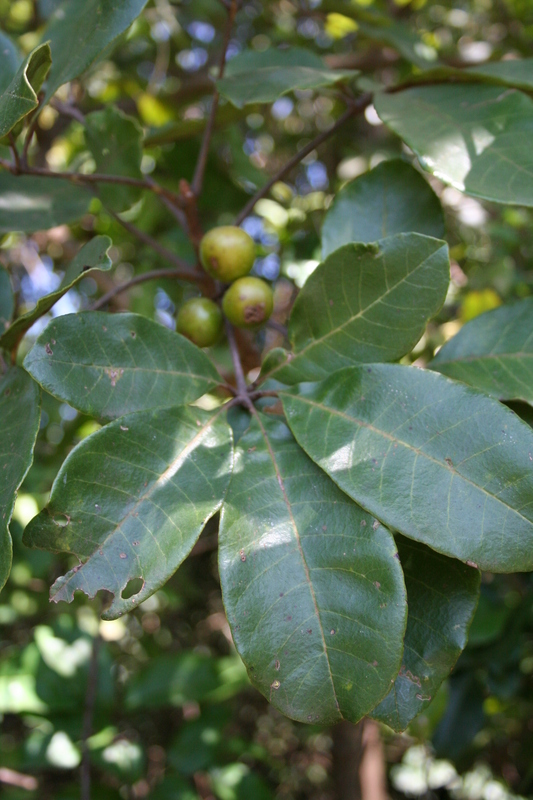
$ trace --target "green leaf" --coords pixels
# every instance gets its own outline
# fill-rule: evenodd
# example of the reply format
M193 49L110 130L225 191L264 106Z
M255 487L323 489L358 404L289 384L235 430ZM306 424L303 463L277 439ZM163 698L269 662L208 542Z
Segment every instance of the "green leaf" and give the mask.
M0 379L0 473L1 477L0 484L0 591L5 584L10 573L12 556L12 544L9 532L9 525L15 502L17 492L33 460L33 449L40 423L40 392L37 385L24 370L12 366Z
M465 193L497 202L533 206L533 153L529 143L533 134L533 100L517 90L471 84L418 87L395 93L381 93L375 97L375 107L381 119L411 147L417 155L423 168Z
M65 180L29 175L16 176L4 171L0 173L0 233L10 233L16 231L30 232L44 230L77 220L85 214L92 197L85 188Z
M435 63L437 55L435 50L423 42L414 30L407 25L397 22L385 17L381 17L378 24L371 24L362 20L359 24L360 32L370 39L390 46L408 61L424 70Z
M430 364L430 368L461 381L502 400L519 399L533 404L533 296L511 306L504 306L480 315L465 325L458 334L444 345Z
M9 350L16 346L25 333L36 321L50 310L54 304L82 278L93 269L108 270L113 265L107 253L112 243L108 236L96 236L81 248L67 269L58 289L40 299L34 309L20 317L0 336L0 347Z
M449 282L449 259L445 242L410 232L387 238L372 244L349 244L338 249L323 262L308 279L294 305L289 322L289 338L293 347L293 356L289 365L274 369L271 374L281 381L292 383L304 380L316 380L349 365L396 360L411 350L422 334L429 319L436 314L444 302Z
M434 552L424 545L398 537L397 542L407 590L408 616L402 667L389 694L371 713L371 717L385 723L398 732L405 730L409 723L430 703L438 688L451 671L467 642L468 630L477 606L480 584L480 572L455 560Z
M95 172L102 174L110 174L142 179L140 166L142 157L142 131L136 120L127 116L117 108L108 107L101 111L94 112L85 118L85 139L96 165ZM103 202L117 211L122 211L132 206L140 198L141 188L124 185L102 184L99 188L99 195Z
M204 702L221 686L220 661L208 655L186 651L178 653L165 654L151 660L128 684L125 700L126 708L131 711L142 709L157 709L170 706L179 707L191 702Z
M221 516L219 539L219 566L224 603L237 650L245 664L252 683L285 715L303 722L331 723L345 718L355 722L367 713L388 691L400 665L406 610L403 579L392 535L376 521L354 504L306 457L282 422L260 414L253 418L248 432L240 439L233 476Z
M443 211L438 198L420 173L407 163L398 159L392 159L381 163L375 168L344 186L336 196L334 203L326 215L322 231L322 253L325 258L344 244L355 242L370 243L396 234L414 232L441 239L445 232Z
M39 103L37 95L50 68L51 62L51 52L48 44L42 44L33 50L26 58L5 90L0 96L0 137L7 135L15 126L15 125L32 111L38 107Z
M114 619L135 607L165 583L189 553L206 523L221 506L230 479L232 464L231 432L219 409L214 415L195 408L181 408L150 412L140 412L123 417L86 438L68 455L53 485L49 504L26 528L24 540L27 545L56 552L65 551L76 555L81 563L56 581L51 590L51 600L71 602L77 589L92 597L103 588L114 595L113 602L103 615L105 619ZM127 599L121 595L130 582L141 578L142 588Z
M14 297L9 273L5 268L0 265L0 334L9 326L14 312Z
M48 102L59 87L81 75L114 40L127 29L141 12L146 4L147 0L84 0L82 16L78 0L66 0L53 13L43 35L44 40L50 41L53 60L46 89L46 96L44 102Z
M273 48L262 52L247 51L233 58L228 64L225 77L217 81L217 87L221 95L227 98L239 109L250 103L269 103L296 89L316 89L356 77L360 73L355 70L328 70L319 56L300 48L293 48L286 50L277 50Z
M142 316L128 313L118 315L99 312L83 312L59 317L50 322L26 357L24 366L43 388L82 412L101 418L112 419L132 412L188 404L219 384L221 379L210 359L198 348L184 337Z
M477 81L494 85L506 86L523 90L527 92L533 90L533 58L486 63L462 69L446 66L442 66L423 72L416 76L410 76L410 82L419 80L425 82L435 82L445 80L461 81L470 83Z
M394 365L344 369L326 381L280 392L290 427L302 447L348 495L391 528L442 553L498 573L533 570L533 431L513 413L487 396L430 371Z
M0 93L3 93L10 83L17 72L22 61L22 57L12 40L4 33L0 30Z

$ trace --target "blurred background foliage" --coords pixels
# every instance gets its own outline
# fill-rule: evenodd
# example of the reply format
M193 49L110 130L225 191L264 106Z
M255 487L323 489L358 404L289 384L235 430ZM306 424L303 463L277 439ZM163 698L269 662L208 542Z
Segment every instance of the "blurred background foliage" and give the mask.
M71 564L66 557L26 549L21 543L22 529L43 505L60 465L73 446L99 425L46 395L35 461L18 497L12 528L16 552L10 580L0 599L0 795L7 800L69 800L79 797L79 766L87 746L98 800L118 798L253 800L332 800L340 795L335 786L336 735L330 730L300 725L282 717L251 687L233 646L222 605L216 567L216 522L209 525L192 554L167 585L131 614L115 622L100 622L98 603L79 598L70 608L48 604L48 587ZM533 796L533 581L530 575L484 575L480 602L466 651L430 708L401 736L382 726L378 756L386 771L388 795L496 800ZM92 169L80 122L63 112L73 102L87 114L111 102L140 121L144 135L142 170L170 188L191 177L209 109L212 67L217 63L226 11L218 0L153 0L111 53L93 65L83 79L60 89L59 102L43 110L36 131L35 164L55 169ZM245 0L229 48L230 57L249 47L261 51L281 43L313 49L331 66L362 69L368 87L410 77L419 59L459 66L530 55L533 44L532 0L355 0L351 3L314 0ZM319 233L324 215L339 187L385 159L412 156L382 125L372 108L307 158L258 205L243 225L259 245L254 272L270 280L287 277L301 287L320 259ZM409 358L422 366L467 321L486 310L533 294L533 211L482 203L428 178L444 206L452 258L452 283L446 303ZM238 109L222 101L200 206L206 225L230 223L251 194L297 150L333 123L344 105L336 89L294 92L269 105ZM113 272L85 278L52 309L53 316L88 307L94 296L146 270L166 266L164 258L131 236L94 196L82 221L26 236L8 233L0 241L0 262L10 270L20 313L56 287L79 244L97 232L112 236ZM115 297L113 309L136 311L174 328L176 308L189 290L174 281L160 279ZM185 259L191 257L190 246L171 214L150 193L136 197L123 217ZM36 43L58 0L0 0L0 27L27 53ZM84 746L88 698L94 701L92 733ZM532 425L532 408L514 403L513 409ZM30 331L25 350L49 319L48 314ZM98 677L91 690L89 675Z

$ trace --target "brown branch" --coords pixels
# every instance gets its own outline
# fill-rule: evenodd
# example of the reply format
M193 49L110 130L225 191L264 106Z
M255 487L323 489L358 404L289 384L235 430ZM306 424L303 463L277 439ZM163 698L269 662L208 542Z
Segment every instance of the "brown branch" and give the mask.
M134 286L148 281L160 278L172 278L195 282L199 283L203 281L202 276L191 272L178 269L174 270L164 268L150 271L134 277L130 280L110 290L89 307L93 311L100 309L116 296L128 290Z
M94 711L97 693L98 683L98 658L102 640L98 634L93 641L92 654L89 669L85 702L85 708L83 720L81 747L82 751L81 774L81 800L91 800L91 774L90 755L88 741L91 735L93 724Z
M219 92L215 85L209 117L204 134L191 186L192 191L196 198L198 198L202 189L209 149L214 128L219 101ZM231 0L228 11L228 16L225 30L221 56L219 66L218 79L223 78L225 70L227 54L231 33L237 11L237 0Z
M126 230L142 242L150 247L172 264L178 269L193 276L191 280L197 281L197 276L194 276L192 270L189 269L189 264L148 234L141 230L131 223L121 218L120 215L106 207L106 212L111 216Z
M13 786L28 791L35 791L38 787L38 780L34 777L20 773L8 768L2 767L4 768L0 768L0 784L4 783L4 784Z
M83 124L85 123L85 115L76 107L68 103L63 103L56 98L53 98L50 103L51 107L55 109L60 114L74 119Z
M371 104L373 97L371 93L365 93L358 98L353 103L329 129L323 132L316 137L307 145L296 153L248 202L237 216L235 223L237 225L241 224L246 217L252 212L257 202L262 198L266 196L274 184L281 180L286 175L310 153L334 134L352 117L362 113Z

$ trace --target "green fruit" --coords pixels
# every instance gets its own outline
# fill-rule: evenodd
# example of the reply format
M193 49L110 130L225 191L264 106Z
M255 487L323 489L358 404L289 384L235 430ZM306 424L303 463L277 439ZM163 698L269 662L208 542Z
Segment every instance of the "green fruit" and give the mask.
M199 297L187 301L180 309L177 319L177 331L199 347L209 347L216 343L220 337L223 327L223 316L219 307L210 299Z
M243 230L235 226L222 226L211 230L202 238L200 245L200 259L205 269L212 277L225 283L229 283L248 274L252 268L255 258L255 245L253 239Z
M224 295L222 302L222 308L225 315L230 322L237 327L248 328L254 328L258 327L267 321L273 312L273 293L267 282L255 277L245 277L237 280L231 285Z

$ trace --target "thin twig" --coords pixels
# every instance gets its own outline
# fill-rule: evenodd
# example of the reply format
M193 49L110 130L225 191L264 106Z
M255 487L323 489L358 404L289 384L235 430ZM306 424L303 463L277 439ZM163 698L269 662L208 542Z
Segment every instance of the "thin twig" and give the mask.
M165 195L158 195L161 201L183 229L188 234L188 225L186 216L182 208L172 201ZM150 184L154 183L152 179L147 176L146 181ZM181 195L180 197L180 203L181 201Z
M16 142L12 130L8 134L9 145L13 158L13 163L11 166L11 171L15 174L20 174L22 166L19 154L16 146Z
M307 145L296 153L248 202L237 216L235 223L237 225L241 224L246 217L252 212L258 200L266 196L274 184L278 182L308 155L321 144L329 138L347 122L352 117L362 113L371 104L373 97L371 93L365 93L358 98L354 102L328 130L323 132L316 137Z
M90 755L88 741L91 735L93 724L94 711L97 693L98 683L98 660L101 643L101 638L98 634L93 640L92 654L89 669L85 702L85 708L83 720L81 747L82 751L81 774L81 800L91 800L91 774Z
M215 85L209 117L204 133L200 151L197 162L191 188L196 198L200 195L202 189L207 160L219 102L219 92ZM228 9L228 17L225 29L221 56L219 66L218 79L223 78L225 70L227 54L232 29L237 9L237 0L232 0Z
M288 331L287 327L282 324L275 321L276 320L269 319L266 324L270 328L282 334L286 339L288 336Z
M106 213L110 214L122 227L142 242L150 247L171 263L178 269L182 270L186 273L189 272L192 277L191 280L197 281L197 276L193 276L192 270L190 270L190 266L187 262L176 255L148 234L141 230L131 223L121 218L120 215L106 207Z
M37 779L33 776L27 775L20 773L8 768L2 767L4 768L0 768L0 784L4 784L14 786L29 791L36 791L39 785Z
M63 103L56 98L53 98L49 104L60 114L74 119L83 124L85 123L85 115L75 106L68 103Z
M163 269L152 270L136 276L124 283L110 290L89 307L93 311L100 309L116 296L128 290L134 286L148 281L160 278L172 278L201 283L202 277L191 272L178 269L173 270L162 268Z
M232 325L226 319L225 323L226 331L232 359L239 398L247 397L247 387L239 352Z

